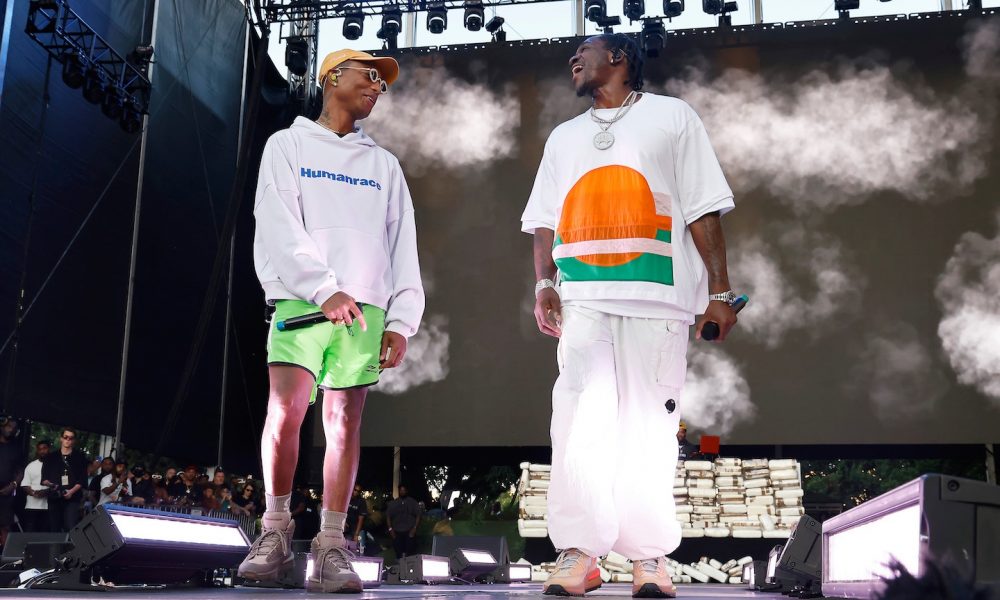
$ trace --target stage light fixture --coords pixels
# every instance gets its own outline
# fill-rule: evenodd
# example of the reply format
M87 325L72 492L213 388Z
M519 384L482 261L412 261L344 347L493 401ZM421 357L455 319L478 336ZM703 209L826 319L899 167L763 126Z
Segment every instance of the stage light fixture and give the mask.
M751 590L755 590L765 585L765 578L767 570L768 561L759 560L755 560L745 564L743 570L742 582L747 584L747 589Z
M505 22L505 18L498 16L494 16L487 22L485 26L487 30L492 36L492 41L500 43L506 41L506 32L501 28Z
M132 102L126 102L126 103L119 119L119 124L122 130L130 134L138 133L142 129L143 121L143 114L136 108Z
M835 10L838 11L839 18L844 19L849 18L849 11L858 9L860 6L860 0L835 0L834 5Z
M464 21L465 28L472 32L479 31L483 26L485 22L485 11L481 0L468 0L465 2Z
M194 516L133 507L102 505L87 515L68 535L73 549L57 558L59 568L36 579L29 587L37 589L61 589L86 590L105 589L92 582L103 579L116 585L185 583L220 568L234 568L246 555L251 544L235 521Z
M737 2L733 1L719 0L703 0L703 10L706 14L715 15L724 15L730 12L734 12L738 10Z
M451 574L463 580L470 581L482 575L493 572L498 568L498 560L489 552L482 550L466 549L462 548L455 551L450 558L450 564Z
M644 0L624 0L623 9L623 14L632 22L642 19L645 9L645 5Z
M107 82L107 77L104 71L96 64L87 69L82 91L83 97L89 102L93 104L100 104L105 97Z
M498 566L494 574L494 582L499 583L531 582L532 577L532 565L521 563L508 563L510 564Z
M354 557L350 561L354 570L359 576L365 589L368 589L380 587L382 581L383 559L376 557Z
M377 33L377 37L384 40L385 44L388 49L397 49L397 44L398 36L402 28L402 11L398 6L390 5L383 8L381 27Z
M451 581L450 563L447 557L428 555L405 556L399 567L399 576L401 580L431 584Z
M822 592L828 596L851 598L868 598L885 586L880 577L893 577L887 566L893 558L917 578L923 575L928 561L949 559L962 561L978 584L988 587L995 593L1000 593L1000 523L1000 487L990 483L930 473L825 521L822 526Z
M606 0L586 0L584 11L587 19L593 22L597 23L607 18L606 5Z
M665 49L667 41L667 33L661 19L645 19L640 34L640 47L647 58L658 57L663 49Z
M285 64L291 73L302 78L306 75L308 69L309 55L309 44L306 38L299 36L291 37L286 40Z
M86 78L85 70L84 66L87 61L83 56L74 51L70 51L63 55L62 78L65 84L72 89L78 89L83 85Z
M663 0L663 10L665 17L672 19L680 16L683 12L685 8L685 0Z
M104 115L112 119L118 119L123 112L126 101L125 92L117 85L109 88L101 104L101 110Z
M433 0L428 3L427 20L427 28L430 33L435 34L441 34L447 27L447 9L444 4L444 0Z
M764 580L766 584L774 584L777 566L783 546L777 545L769 552L766 570L766 574Z
M349 40L357 40L362 36L364 24L364 14L358 6L347 9L344 19L342 32L344 37Z

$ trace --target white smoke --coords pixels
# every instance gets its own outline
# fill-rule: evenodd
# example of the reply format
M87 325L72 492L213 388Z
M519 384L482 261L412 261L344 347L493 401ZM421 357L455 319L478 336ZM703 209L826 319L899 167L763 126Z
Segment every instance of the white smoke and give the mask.
M571 80L568 76L547 79L539 81L537 85L538 93L539 109L537 113L538 133L543 139L548 137L556 126L584 112L591 106L590 98L579 98L575 94Z
M998 234L992 240L972 231L962 236L937 283L936 295L944 314L938 328L938 335L950 363L961 383L974 386L1000 407L1000 213L997 214Z
M790 331L804 329L813 335L818 334L822 323L854 314L858 309L865 281L850 265L839 242L825 236L786 224L789 228L783 233L767 238L755 237L738 244L730 254L729 277L751 298L746 311L740 312L738 328L748 332L759 342L771 348L777 347ZM793 281L809 281L806 287L796 285ZM777 231L785 226L775 226Z
M931 415L949 386L941 369L937 367L931 353L921 339L914 327L904 323L894 323L868 338L859 357L859 362L852 370L846 387L849 393L867 395L879 420L889 422L897 419Z
M425 318L416 334L409 339L403 363L397 368L382 371L379 382L373 389L388 394L397 395L419 385L443 380L450 373L448 364L450 336L447 330L447 318L442 315L432 315Z
M520 104L514 93L497 94L480 84L473 84L449 76L444 68L418 68L407 69L406 77L393 86L392 93L380 97L376 108L365 124L365 128L379 144L397 155L408 173L417 174L440 168L467 168L481 166L512 155L518 142L517 131L520 125Z
M751 402L749 385L745 378L739 365L722 350L703 343L689 345L688 368L687 377L683 392L682 419L711 434L728 435L738 424L754 420L756 408Z
M861 203L876 193L890 191L914 200L930 200L964 194L987 172L995 100L1000 83L996 68L1000 57L1000 27L995 23L972 30L963 43L969 80L951 95L935 92L905 64L882 65L872 60L841 61L833 69L814 71L792 82L771 80L762 75L732 68L711 81L700 68L692 67L684 77L667 82L667 91L687 101L701 114L732 185L741 190L764 188L802 212Z

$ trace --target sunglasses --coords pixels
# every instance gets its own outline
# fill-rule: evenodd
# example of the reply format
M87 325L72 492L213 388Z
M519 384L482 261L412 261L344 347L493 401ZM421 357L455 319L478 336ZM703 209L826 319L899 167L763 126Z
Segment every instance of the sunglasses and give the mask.
M68 436L65 435L61 436L63 440L67 440L71 441L75 439L75 436Z
M334 70L346 69L364 71L368 71L371 82L380 83L380 93L384 94L388 93L388 85L381 77L377 69L375 68L347 67L342 66Z

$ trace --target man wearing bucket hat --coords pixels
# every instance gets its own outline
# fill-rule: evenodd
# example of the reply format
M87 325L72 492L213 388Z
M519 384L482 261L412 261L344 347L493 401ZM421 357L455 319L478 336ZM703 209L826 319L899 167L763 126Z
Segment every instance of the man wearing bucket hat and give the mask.
M266 491L262 533L239 568L240 577L272 582L293 567L291 539L295 526L290 514L290 498L298 455L300 426L318 388L323 391L322 415L326 442L321 530L312 543L313 565L305 585L310 592L361 592L361 581L350 565L351 554L344 547L343 528L360 455L360 423L368 386L375 384L382 369L398 367L406 352L407 339L417 331L425 304L419 269L412 201L398 159L371 140L359 125L399 75L396 60L343 49L326 56L318 73L323 92L323 110L316 122L299 116L290 127L269 138L262 155L254 208L256 227L254 250L255 267L267 300L275 309L268 336L269 401L261 448ZM278 330L277 322L320 311L328 320L306 328Z

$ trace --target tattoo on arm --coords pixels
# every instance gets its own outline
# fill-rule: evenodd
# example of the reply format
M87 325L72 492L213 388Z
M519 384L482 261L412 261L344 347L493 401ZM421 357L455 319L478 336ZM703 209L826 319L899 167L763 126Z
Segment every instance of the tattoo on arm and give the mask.
M547 279L554 279L557 271L556 266L552 257L552 249L554 238L554 230L543 228L536 228L533 237L533 251L536 280Z
M709 280L709 293L720 293L731 289L728 278L725 240L721 224L719 212L712 212L703 216L689 225L692 238L707 269Z

